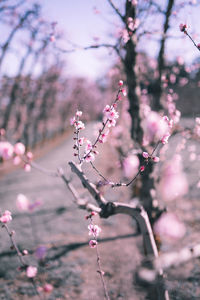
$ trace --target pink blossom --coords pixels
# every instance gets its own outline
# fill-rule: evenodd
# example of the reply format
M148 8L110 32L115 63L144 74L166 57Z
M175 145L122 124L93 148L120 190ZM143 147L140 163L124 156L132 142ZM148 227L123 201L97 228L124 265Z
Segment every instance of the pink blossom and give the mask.
M127 92L125 88L124 87L121 91L124 97L125 96L126 97L127 96Z
M138 0L132 0L132 5L135 6L138 4Z
M109 121L112 121L118 118L119 116L118 112L115 111L117 110L113 109L115 108L111 106L111 107L108 105L107 104L103 111L104 114L107 119L109 119Z
M47 293L48 293L52 292L53 288L54 287L50 284L46 283L43 287L43 291Z
M141 166L140 169L141 173L142 172L145 170L145 166Z
M142 155L146 160L149 156L150 155L146 152L143 152Z
M24 144L23 144L19 142L20 143L16 143L14 146L14 151L16 155L23 155L25 152L25 148Z
M79 139L78 142L80 146L82 146L84 142L85 138L83 137Z
M135 155L129 155L123 162L123 170L125 177L130 178L134 177L137 174L139 165L139 160L137 156Z
M101 228L97 225L89 224L88 227L89 231L89 235L93 235L95 237L99 236L100 232L101 232Z
M3 141L1 142L0 143L0 157L1 157L5 160L6 160L10 159L13 155L13 147L9 142L5 142Z
M170 134L168 133L166 133L162 138L161 140L162 144L167 144L168 142L168 138L169 140Z
M163 239L168 239L166 238L173 239L179 239L183 237L185 233L185 227L173 213L165 213L155 222L154 227L154 232L159 235Z
M118 84L119 86L123 86L123 81L121 80L119 80Z
M113 127L116 125L116 120L112 119L114 120L108 120L108 127L114 126Z
M70 119L70 125L73 125L71 126L75 125L76 121L76 118L74 117Z
M36 276L37 272L37 267L32 266L28 266L26 270L26 273L27 277L32 278Z
M26 249L24 250L23 251L23 255L28 255L28 251Z
M149 142L156 142L159 140L168 132L169 128L167 123L166 122L157 112L152 111L150 112L149 112L143 120L141 124L143 128L144 132L144 140L148 141Z
M76 114L77 117L81 117L82 115L82 111L77 111Z
M19 165L21 162L21 158L19 156L15 156L13 159L13 164L15 165Z
M102 133L99 139L100 144L101 143L105 143L107 141L107 137L109 133L109 130L105 131L107 132Z
M91 240L89 241L89 245L91 248L95 248L97 246L98 242L95 240Z
M27 163L24 165L24 168L25 172L30 172L31 170L31 165Z
M154 157L153 158L154 163L155 162L159 162L160 158L156 156Z
M85 126L83 122L81 121L76 121L74 124L75 128L78 130L86 129L85 128Z
M2 214L2 216L0 218L0 222L4 223L5 224L11 221L12 219L11 212L7 210Z
M16 202L16 204L19 210L26 211L28 211L29 207L29 202L28 198L24 195L22 194L18 194Z
M86 153L87 152L93 149L93 147L91 141L87 140L87 144L85 148Z
M130 36L128 31L125 29L124 28L121 32L121 34L123 41L125 44L130 40Z
M33 153L29 151L29 152L26 153L26 156L28 160L32 160L33 158Z
M50 38L49 38L51 42L54 42L55 40L55 36L54 35L50 35Z
M187 27L187 25L185 24L181 24L180 23L179 28L181 32L185 32Z
M188 183L185 175L184 172L183 174L181 157L179 155L175 155L172 159L164 164L161 170L161 179L158 187L159 197L164 200L167 201L171 201L186 194L188 191Z
M86 154L85 161L87 162L91 162L95 160L95 157L93 153L91 151L90 153Z

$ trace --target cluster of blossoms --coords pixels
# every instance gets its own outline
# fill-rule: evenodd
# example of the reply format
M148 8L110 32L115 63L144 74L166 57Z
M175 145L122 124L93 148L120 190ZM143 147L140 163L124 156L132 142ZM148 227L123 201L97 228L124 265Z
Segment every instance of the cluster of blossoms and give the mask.
M71 125L74 126L75 131L74 132L75 135L74 140L75 142L73 147L74 151L75 149L74 156L78 157L80 164L84 161L89 162L91 162L95 160L95 156L99 153L96 148L97 148L97 143L105 143L107 140L108 135L110 131L110 127L115 127L116 123L116 119L120 118L119 117L119 113L116 111L117 105L117 101L121 100L121 94L126 97L126 91L124 87L123 89L123 82L121 79L118 84L119 84L119 89L116 98L115 102L111 105L106 105L104 109L103 110L103 118L102 127L99 131L98 136L95 142L93 144L91 141L84 137L79 137L80 130L84 129L85 127L84 123L80 120L81 115L82 117L82 113L81 111L77 111L75 115L70 121ZM80 149L83 145L84 144L85 144L85 148L83 156L81 157Z
M162 145L168 143L168 140L170 136L170 132L173 125L173 121L168 118L167 116L161 117L157 112L151 111L145 116L141 124L144 132L143 142L143 146L146 146L152 143L157 143L155 142L161 141Z
M19 165L22 161L26 161L24 164L24 170L28 172L31 170L31 162L33 158L33 156L32 152L28 152L25 154L25 147L23 143L19 142L14 145L14 146L10 143L6 141L0 141L0 158L3 160L8 160L13 159L13 164L15 165ZM2 136L6 133L2 134L3 131L1 128L1 136ZM24 154L25 155L25 159L22 158L24 158Z
M92 222L92 217L96 215L96 213L95 212L91 212L91 214L87 216L86 215L86 219L89 219L91 223L88 225L89 235L89 236L93 236L94 239L93 239L89 241L89 245L91 248L95 248L97 246L98 242L97 243L97 238L99 235L101 231L101 229L98 225L94 225Z

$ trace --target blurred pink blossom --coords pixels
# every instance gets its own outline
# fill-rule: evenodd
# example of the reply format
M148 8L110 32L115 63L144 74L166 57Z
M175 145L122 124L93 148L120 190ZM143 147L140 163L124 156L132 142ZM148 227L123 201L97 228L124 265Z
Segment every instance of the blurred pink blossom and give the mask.
M89 231L89 235L93 235L95 237L99 236L100 232L101 232L101 228L97 225L89 224L88 227Z
M36 276L37 272L37 267L32 266L28 266L26 272L27 277L32 278Z
M183 237L185 233L185 228L184 224L180 222L178 218L172 213L163 213L161 217L155 222L154 227L154 232L160 236L162 240L163 239L179 239Z
M12 145L9 142L3 141L1 142L0 143L0 157L1 157L5 160L7 160L11 158L12 158L14 150Z
M11 212L7 210L2 214L2 216L0 218L0 222L4 223L5 224L11 221L12 219Z
M89 245L91 248L95 248L97 246L98 242L95 240L91 240L89 241Z
M16 203L18 209L24 211L28 211L29 207L30 203L29 205L29 201L28 199L25 195L21 194L18 194L17 198Z
M182 164L180 155L176 154L172 159L164 164L161 171L161 179L158 188L159 195L161 199L168 201L174 200L175 199L184 195L188 192L188 183L185 175L183 172L182 168Z
M16 143L14 146L14 151L16 155L23 155L25 152L25 148L24 144L23 144L19 142L20 143Z
M123 162L123 168L124 176L128 178L132 178L133 177L137 174L139 166L139 160L137 156L132 154L133 155L129 155Z

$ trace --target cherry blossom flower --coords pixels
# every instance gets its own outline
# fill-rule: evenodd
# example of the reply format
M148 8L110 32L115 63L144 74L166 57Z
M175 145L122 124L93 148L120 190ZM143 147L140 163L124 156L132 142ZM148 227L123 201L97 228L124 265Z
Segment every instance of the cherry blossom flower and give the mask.
M51 293L53 289L53 286L50 284L46 283L43 287L43 291L47 293Z
M116 120L112 119L114 120L108 120L108 127L114 126L113 127L116 125Z
M19 165L21 162L21 158L19 156L15 156L13 159L13 164L15 165Z
M89 231L89 235L93 235L95 237L99 236L100 232L101 232L101 228L97 225L89 224L88 227Z
M11 221L12 219L11 212L7 210L2 214L2 216L0 218L0 222L4 223L5 224Z
M156 156L154 157L153 158L154 163L155 162L159 162L160 160L160 158Z
M91 162L95 160L95 157L93 153L92 152L88 152L90 153L86 154L85 161L87 162Z
M161 140L162 144L167 144L168 142L169 136L170 138L170 133L166 133L162 138Z
M87 144L85 148L85 151L88 152L92 150L93 148L91 141L87 140Z
M181 32L185 32L187 28L187 25L186 24L182 24L182 22L179 26L179 28Z
M119 80L118 84L119 86L123 86L123 81L121 80Z
M81 117L82 115L82 111L77 111L76 114L77 117Z
M29 151L29 152L26 153L26 156L28 160L32 160L33 158L33 153Z
M75 128L78 130L86 129L85 128L85 126L83 122L81 121L76 121L74 124Z
M115 110L113 106L106 105L106 106L103 111L104 114L107 119L109 119L109 121L113 121L119 117L119 115L117 111Z
M132 178L133 177L137 174L139 165L139 160L137 156L132 154L128 156L123 162L123 168L124 176L128 178Z
M172 159L164 164L161 170L161 179L158 188L159 197L164 200L167 201L171 201L186 194L188 191L188 183L185 174L183 173L182 162L180 155L176 154Z
M90 248L95 248L97 246L98 242L95 240L90 240L89 243Z
M144 118L141 124L143 128L144 132L144 140L147 142L156 142L161 139L162 139L165 134L168 133L169 129L169 127L167 123L157 112L152 111L147 114L146 118Z
M176 215L175 215L172 213L163 213L161 217L155 222L154 227L154 232L160 236L162 240L163 239L169 239L173 240L182 238L184 235L186 230L184 224L180 222Z
M30 172L31 170L31 165L27 163L24 165L24 168L25 172Z
M28 276L26 277L33 278L36 276L37 272L37 267L32 266L28 266L26 270L26 274Z
M85 139L86 138L82 137L78 140L79 146L82 146L85 140Z
M24 144L23 144L19 142L20 143L16 143L14 146L14 151L16 155L23 155L25 152L25 148Z
M74 117L70 119L70 125L73 125L71 126L75 125L76 121L76 118Z
M101 143L105 143L107 141L108 133L109 135L109 130L108 130L103 133L101 135L99 139L100 144Z
M141 173L142 172L145 170L145 166L141 166L140 169Z
M24 211L28 211L30 203L29 202L28 198L23 194L18 194L16 202L16 204L19 210Z
M5 160L10 160L8 159L12 158L14 150L12 145L8 142L3 141L1 142L0 143L0 157L1 157Z
M142 156L147 159L149 156L150 155L146 152L144 152L143 151Z

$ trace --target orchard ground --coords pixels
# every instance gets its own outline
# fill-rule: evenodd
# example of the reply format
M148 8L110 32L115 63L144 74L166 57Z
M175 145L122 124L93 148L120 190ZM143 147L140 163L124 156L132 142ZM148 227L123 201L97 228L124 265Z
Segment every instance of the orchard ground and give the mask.
M46 294L44 299L66 299L99 300L104 298L101 283L97 269L95 249L91 249L88 244L89 239L87 226L88 222L84 219L87 212L77 208L73 201L70 193L62 181L58 178L48 176L34 169L30 173L26 173L19 169L4 175L0 180L1 210L9 209L13 214L13 220L8 227L16 231L15 238L21 250L27 249L31 255L26 257L27 261L33 265L37 265L37 260L34 254L37 246L45 246L47 250L44 265L40 266L36 282L38 286L43 286L46 282L52 284L54 288L51 294ZM139 300L148 299L148 287L140 287L136 282L134 274L140 265L143 255L142 237L138 234L134 220L124 215L118 215L103 221L96 216L93 222L103 228L100 237L99 249L106 281L111 299ZM177 213L180 220L184 222L186 227L186 233L184 239L172 243L163 243L162 251L179 250L183 246L191 246L199 243L200 215L199 191L196 186L198 181L200 160L191 160L191 146L196 146L196 155L200 156L198 144L193 141L189 141L183 153L184 169L190 184L190 189L187 197L168 203L169 210ZM10 241L5 231L1 228L0 261L0 299L10 300L15 299L38 299L32 284L23 272L18 271L18 259L14 251L10 249ZM193 260L177 268L172 268L167 274L166 283L169 289L171 299L199 299L200 291L199 260ZM51 149L36 161L40 166L54 171L61 166L70 174L70 169L67 163L73 159L73 137L69 134L65 140ZM109 178L116 180L120 178L122 172L116 167L117 154L109 144L104 144L95 164ZM16 198L19 193L25 194L31 200L39 200L42 204L31 213L24 213L19 211L16 206ZM131 189L123 188L113 190L108 188L105 192L105 197L109 200L130 202ZM82 197L86 197L88 193L82 186L78 178L73 175L73 183ZM176 136L170 139L169 156L172 155L180 137ZM95 172L87 165L84 169L91 180L96 183L98 178ZM89 124L84 131L85 136L92 136L93 124ZM189 120L184 120L184 123L193 123Z

